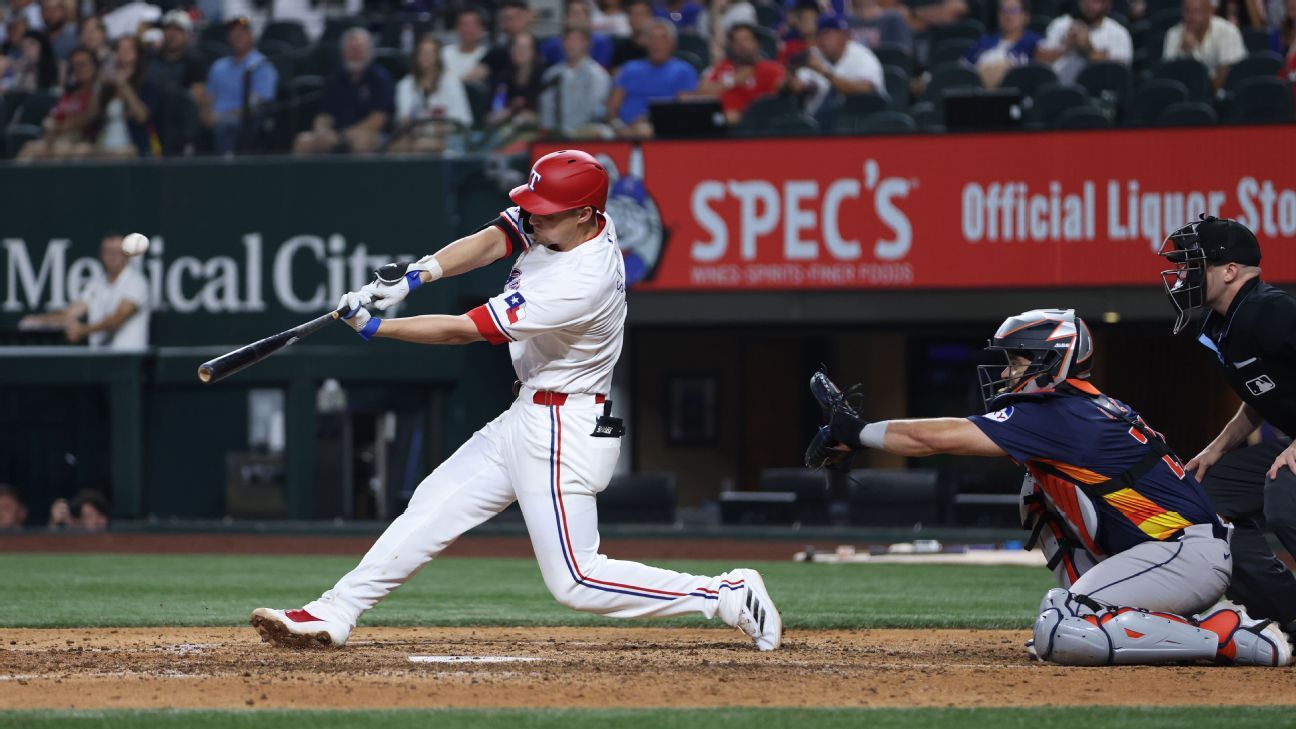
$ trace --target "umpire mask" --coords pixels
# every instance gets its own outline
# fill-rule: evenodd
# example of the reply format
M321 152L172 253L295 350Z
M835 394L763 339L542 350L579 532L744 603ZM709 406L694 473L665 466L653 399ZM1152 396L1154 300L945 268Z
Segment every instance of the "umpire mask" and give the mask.
M1161 272L1163 287L1178 315L1172 330L1175 335L1181 333L1205 305L1206 291L1206 266L1232 262L1254 266L1260 263L1260 250L1254 234L1243 225L1235 221L1202 215L1199 221L1188 224L1171 233L1162 244L1159 254L1167 259L1175 267Z

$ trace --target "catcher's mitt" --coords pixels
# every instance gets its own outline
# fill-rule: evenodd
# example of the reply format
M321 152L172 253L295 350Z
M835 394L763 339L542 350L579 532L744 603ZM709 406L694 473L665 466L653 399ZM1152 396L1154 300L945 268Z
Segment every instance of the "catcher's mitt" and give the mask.
M867 422L860 418L855 409L848 400L849 393L843 392L828 376L825 370L821 369L812 376L809 384L811 392L820 406L824 417L825 425L820 428L808 446L805 456L805 465L810 468L832 468L848 470L853 453L861 449L859 434ZM839 449L844 444L848 450Z

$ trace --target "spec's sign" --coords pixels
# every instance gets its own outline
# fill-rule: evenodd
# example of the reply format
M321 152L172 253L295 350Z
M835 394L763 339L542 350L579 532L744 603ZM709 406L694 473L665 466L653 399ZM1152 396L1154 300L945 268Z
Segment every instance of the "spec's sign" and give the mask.
M1296 150L1289 127L1274 127L854 138L609 143L584 146L606 163L613 178L608 206L621 237L630 281L640 290L943 288L1154 285L1165 261L1154 255L1167 233L1204 213L1238 219L1256 232L1263 245L1265 278L1279 282L1296 282ZM532 151L537 157L557 148L538 144Z

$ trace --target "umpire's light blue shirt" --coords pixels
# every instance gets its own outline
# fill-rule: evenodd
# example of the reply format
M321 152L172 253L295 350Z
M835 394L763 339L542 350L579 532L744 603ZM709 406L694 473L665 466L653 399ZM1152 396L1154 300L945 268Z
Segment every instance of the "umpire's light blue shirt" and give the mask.
M222 57L213 64L208 74L207 91L211 95L213 112L219 117L235 116L242 106L244 73L251 69L249 98L258 103L265 103L274 99L277 82L277 69L260 52L253 50L239 62L231 56Z
M672 58L660 65L654 65L647 59L631 61L624 65L615 82L616 87L624 89L625 97L618 114L621 121L630 124L647 113L649 101L674 99L679 93L695 90L698 84L698 74L692 65L677 58Z

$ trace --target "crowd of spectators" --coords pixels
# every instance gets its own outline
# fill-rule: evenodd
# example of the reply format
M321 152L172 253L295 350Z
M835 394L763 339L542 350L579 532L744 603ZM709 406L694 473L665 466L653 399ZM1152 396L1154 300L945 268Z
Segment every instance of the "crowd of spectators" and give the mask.
M108 529L110 509L108 499L99 491L92 489L82 489L72 499L58 498L52 502L45 525L50 531L74 531L99 532ZM0 483L0 533L36 527L29 518L29 510L21 492L12 485Z
M645 0L567 0L557 17L542 17L525 1L348 0L341 2L202 0L11 0L0 15L0 120L4 157L26 160L290 152L298 154L452 152L514 144L542 136L644 139L654 134L650 110L656 102L717 102L727 124L749 132L868 131L868 114L888 110L891 125L940 129L943 97L976 89L1018 88L1031 106L1050 110L1063 97L1099 109L1107 124L1156 123L1161 109L1130 111L1147 80L1172 89L1161 98L1207 106L1206 114L1237 121L1289 120L1296 69L1296 0Z

